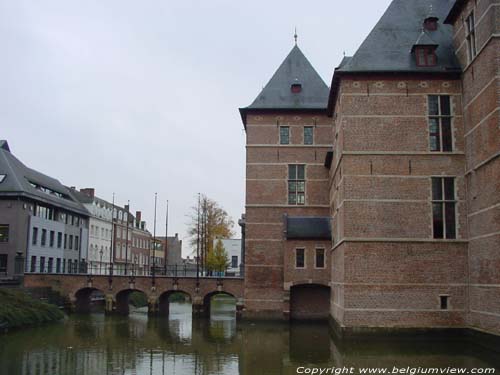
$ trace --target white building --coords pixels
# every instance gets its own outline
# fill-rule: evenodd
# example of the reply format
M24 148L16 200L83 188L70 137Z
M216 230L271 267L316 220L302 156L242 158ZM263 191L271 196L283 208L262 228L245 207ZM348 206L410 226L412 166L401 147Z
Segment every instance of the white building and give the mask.
M240 265L241 267L243 262L242 255L242 239L220 239L227 254L229 259L230 263L229 267L226 272L229 273L236 273L240 272ZM214 239L214 249L216 245L219 239Z
M73 190L76 197L84 206L89 211L90 215L88 230L89 235L87 253L87 257L89 272L96 274L106 274L110 263L112 227L112 204L95 196L95 191L92 187L78 191Z

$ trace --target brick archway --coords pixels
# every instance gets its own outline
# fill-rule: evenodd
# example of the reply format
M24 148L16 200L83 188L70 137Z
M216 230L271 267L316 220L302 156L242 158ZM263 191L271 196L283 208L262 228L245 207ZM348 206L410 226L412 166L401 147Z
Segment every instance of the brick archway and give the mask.
M85 287L78 290L74 293L74 306L75 312L80 313L89 313L91 310L92 301L91 300L92 294L95 292L100 292L104 295L103 291L97 288L89 287Z
M171 296L178 293L187 296L192 303L193 299L191 295L187 291L181 290L177 290L173 289L175 290L169 290L164 292L159 296L158 301L158 310L160 315L164 316L168 316L170 312L170 300L169 300Z
M308 283L306 284L294 284L290 289L290 318L294 320L327 320L330 312L330 298L331 288L323 284L316 284Z
M234 295L226 291L220 291L216 290L208 293L204 296L203 301L203 309L205 316L209 317L211 312L212 311L210 311L212 298L218 295L224 295L229 296L233 298L235 302L235 311L237 310L238 300Z
M116 293L115 298L115 311L117 314L124 315L128 315L130 310L129 305L129 301L130 295L134 292L138 292L144 294L145 297L148 298L148 294L145 292L139 289L135 289L129 288L130 289L125 289L120 291Z

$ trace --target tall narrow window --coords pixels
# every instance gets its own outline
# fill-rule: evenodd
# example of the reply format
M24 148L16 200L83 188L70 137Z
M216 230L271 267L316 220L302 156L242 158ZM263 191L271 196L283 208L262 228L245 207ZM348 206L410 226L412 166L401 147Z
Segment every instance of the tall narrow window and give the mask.
M296 251L295 264L296 268L305 268L305 249L296 249Z
M456 208L455 185L455 180L451 177L436 177L432 179L432 198L433 220L433 237L437 239L456 239Z
M293 205L305 205L305 165L289 165L288 193L288 204Z
M46 229L42 229L41 242L41 246L46 246L46 245L47 230Z
M447 310L449 305L448 302L449 296L445 295L441 295L440 298L440 306L441 310Z
M75 250L79 250L79 236L75 236Z
M36 267L37 257L35 256L31 256L30 271L31 272L36 272Z
M231 261L231 268L237 268L238 266L238 256L232 256Z
M315 258L315 267L318 268L325 268L325 250L323 249L316 249Z
M304 128L304 145L312 145L314 142L314 128L311 126L307 126L305 127Z
M446 95L441 96L435 95L430 95L428 98L429 132L430 138L430 151L441 151L448 152L453 151L452 141L451 118L451 112L450 97Z
M60 273L61 271L61 258L57 258L56 263L56 273Z
M46 272L45 267L45 257L41 256L40 259L40 268L39 272L42 273Z
M7 224L0 224L0 242L8 242L9 240L9 225Z
M53 259L54 258L50 257L48 259L48 273L52 273L53 271Z
M281 126L280 129L280 144L283 145L288 145L290 142L289 135L290 131L289 127L283 126Z
M73 248L73 235L69 235L69 249L72 250Z
M38 229L37 227L33 227L32 232L32 245L36 245L37 244L38 236Z
M54 231L50 231L49 238L49 245L50 247L54 247L55 239L55 233Z
M60 248L62 247L62 232L58 232L57 239L57 247Z
M467 17L465 22L466 24L466 41L467 45L468 57L469 62L471 62L473 58L477 55L476 43L475 24L474 12L471 12L469 16Z
M6 254L0 254L0 274L5 274L7 273L8 255Z
M64 234L64 249L67 249L67 234Z

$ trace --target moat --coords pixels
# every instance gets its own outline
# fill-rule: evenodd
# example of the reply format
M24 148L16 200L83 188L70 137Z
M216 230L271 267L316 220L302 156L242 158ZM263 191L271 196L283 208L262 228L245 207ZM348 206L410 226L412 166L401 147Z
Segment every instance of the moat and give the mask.
M427 338L340 340L332 336L326 323L291 324L236 322L234 304L224 301L218 301L212 305L211 319L192 319L190 303L171 303L169 317L150 318L141 309L131 313L128 317L106 316L101 313L86 315L71 315L64 322L12 332L0 336L0 375L32 375L157 374L182 375L197 374L296 374L299 367L360 367L437 368L455 367L472 368L495 368L498 374L500 370L500 354L461 338L433 339Z

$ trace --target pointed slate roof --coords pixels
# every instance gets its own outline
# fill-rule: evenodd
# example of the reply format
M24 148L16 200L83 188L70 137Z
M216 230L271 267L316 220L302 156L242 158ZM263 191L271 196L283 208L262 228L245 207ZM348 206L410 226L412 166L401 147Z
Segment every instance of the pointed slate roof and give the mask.
M454 0L393 0L389 7L349 62L336 71L343 72L427 72L460 72L460 66L454 52L452 41L452 28L439 21L437 31L429 31L429 37L438 47L436 52L438 63L433 67L417 67L415 60L411 52L413 46L421 34L424 20L429 16L429 10L432 9L432 14L440 20L444 20L455 2Z
M326 110L327 106L329 91L328 87L305 56L297 45L295 45L270 80L250 106L240 109L243 122L246 124L246 115L248 111L257 110L269 110L273 109L282 110L309 110L313 109ZM292 84L301 84L301 91L297 93L292 92L291 88Z
M22 196L49 204L88 216L88 212L74 197L70 191L57 180L27 167L12 154L8 147L7 141L0 141L0 175L6 175L0 184L0 196L9 197L15 197ZM34 187L33 185L38 185L57 193L55 194L48 193Z

